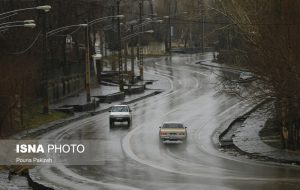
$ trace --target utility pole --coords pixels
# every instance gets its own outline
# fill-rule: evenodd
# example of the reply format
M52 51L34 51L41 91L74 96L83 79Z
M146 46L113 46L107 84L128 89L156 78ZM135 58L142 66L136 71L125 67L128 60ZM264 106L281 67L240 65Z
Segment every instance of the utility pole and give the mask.
M169 25L166 21L165 26L165 52L169 52L168 43L169 45L168 41L168 37L169 29L168 30L169 26L168 28Z
M99 77L98 78L99 82L101 82L101 77L102 79L101 73L103 72L104 62L104 47L105 49L104 44L104 40L105 42L104 37L105 33L106 32L102 31L100 33L100 50L101 54L100 65L99 74L98 72Z
M202 19L201 23L202 25L201 29L202 28L201 46L201 52L204 53L204 43L205 39L204 41L205 25L205 21L204 23L205 17L203 3L202 6L202 10L201 7L201 2L202 1L198 0L198 7L200 15ZM201 14L202 11L202 16Z
M127 76L128 71L127 73L128 69L127 61L128 59L128 40L125 40L124 43L124 65L123 72L124 70ZM126 27L128 26L125 26L124 31L126 32L128 28ZM124 23L126 23L125 20Z
M115 55L115 49L116 45L115 41L113 41L112 46L113 46L112 55L113 55L112 58L113 56L112 63L112 70L115 71L116 71ZM113 17L112 20L112 34L111 34L113 37L114 40L115 36L115 17ZM112 6L112 15L115 16L115 6Z
M118 16L117 20L118 30L118 58L119 68L118 72L119 78L119 85L120 91L124 91L123 80L122 69L123 71L122 54L122 47L121 32L120 19ZM117 15L120 15L120 0L117 0Z
M131 84L134 84L135 73L134 68L134 47L132 43L131 46ZM131 32L133 35L134 31L134 27L132 23L131 28Z
M202 53L204 53L204 40L205 42L204 38L205 28L205 24L204 19L205 15L203 13L202 18L202 45L201 50L202 48Z
M86 98L87 102L89 102L91 101L90 88L90 80L91 82L90 75L90 55L89 38L89 22L90 21L86 20L86 24L87 24L85 31L85 44L86 54L85 69L86 85L85 84L86 90Z
M43 15L43 36L43 60L44 64L43 68L43 79L44 83L43 90L43 112L44 114L48 114L49 112L49 101L48 86L48 82L49 78L48 73L49 66L48 61L48 52L47 35L47 27L48 25L47 20L48 22L47 16L47 12L44 12Z
M171 53L172 45L172 36L171 21L171 1L169 0L168 10L169 14L168 21L168 38L169 42L168 47L169 53Z
M143 37L141 37L143 30L143 26L142 26L140 28L140 34L138 36L138 44L137 48L139 64L140 75L140 79L143 80L143 53L142 53L143 51L141 43L142 39L141 38ZM144 1L143 0L139 0L139 23L142 25L143 19L142 16L143 18L143 5Z
M126 74L128 70L127 60L128 58L128 42L129 41L125 40L124 47L124 55L125 53L124 58L125 58L124 63L124 69L123 69L125 72Z

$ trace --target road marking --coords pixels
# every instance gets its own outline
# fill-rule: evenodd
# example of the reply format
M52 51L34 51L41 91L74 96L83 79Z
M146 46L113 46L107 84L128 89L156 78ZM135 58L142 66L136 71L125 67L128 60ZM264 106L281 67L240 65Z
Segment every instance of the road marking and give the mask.
M201 174L197 173L193 173L183 172L168 168L165 168L160 166L155 163L148 161L140 159L137 155L135 155L131 148L130 144L130 140L134 134L144 127L142 124L141 126L137 127L136 127L131 131L122 139L121 144L122 147L125 153L126 154L134 160L135 160L141 163L154 168L160 170L172 173L187 175L192 176L206 177L221 179L243 180L247 180L268 181L279 181L278 179L272 178L262 178L244 177L222 176L214 176ZM89 179L81 176L69 170L69 169L64 166L62 166L62 171L66 172L72 176L76 176L79 180L85 180L89 182L104 185L110 185L110 184ZM86 121L84 122L76 124L78 125L75 129L82 127L83 126L80 125L89 123L91 121ZM184 69L180 69L174 68L174 69L192 72L193 73L201 74L201 73ZM192 91L196 89L192 89L180 95L181 96L185 95L192 92ZM165 96L169 96L179 91L180 89L177 90ZM106 116L95 120L100 121L106 119ZM74 127L71 128L65 131L66 132L74 129ZM173 88L174 90L174 85L171 79L167 79L172 82ZM199 82L200 81L196 80L198 84L197 86L199 86ZM295 179L290 179L290 181L295 181ZM172 112L166 114L174 113L174 109ZM116 188L120 188L117 184ZM88 118L88 120L90 120L93 118ZM288 181L285 179L280 179L286 181ZM61 138L64 135L60 135ZM175 108L175 112L177 108ZM200 148L204 148L206 147L202 147ZM171 77L170 74L169 77Z

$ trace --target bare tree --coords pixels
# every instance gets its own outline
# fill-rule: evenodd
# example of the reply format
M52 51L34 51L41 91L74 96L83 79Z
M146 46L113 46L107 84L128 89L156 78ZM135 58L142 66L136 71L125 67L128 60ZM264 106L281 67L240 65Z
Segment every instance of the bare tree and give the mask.
M281 122L282 130L282 137L285 143L285 147L293 149L300 145L299 138L299 126L295 125L300 116L299 112L300 104L300 80L299 76L300 68L299 62L300 48L300 38L298 34L300 30L299 23L300 17L298 13L300 9L300 2L296 0L283 1L271 0L262 1L244 0L233 0L229 1L217 1L219 7L215 10L226 16L230 24L238 27L241 39L241 44L239 49L235 49L239 59L247 63L246 67L256 75L260 83L256 85L257 93L252 98L262 98L269 97L275 100L276 113L277 117Z

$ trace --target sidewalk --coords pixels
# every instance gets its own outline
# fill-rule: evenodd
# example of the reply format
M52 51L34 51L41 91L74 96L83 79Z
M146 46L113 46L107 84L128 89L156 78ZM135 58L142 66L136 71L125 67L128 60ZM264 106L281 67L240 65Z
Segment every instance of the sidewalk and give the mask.
M269 117L270 119L271 113L266 110L270 104L265 104L254 112L250 114L248 118L244 122L234 133L233 142L234 146L242 152L253 157L256 156L268 159L274 161L278 162L296 164L300 164L300 151L292 151L274 148L264 143L260 137L259 134L266 122Z
M248 71L245 69L241 69L240 67L236 66L230 66L224 63L218 63L215 59L213 55L213 53L210 53L206 58L205 60L198 62L194 63L196 64L207 67L212 67L217 68L239 72Z
M62 106L75 105L81 105L86 104L87 100L86 99L86 93L84 90L76 95L65 98L58 102L54 103L50 105L50 109L53 109L58 108ZM91 89L91 96L103 96L114 93L119 92L119 87L117 86L110 86L100 85L96 87Z

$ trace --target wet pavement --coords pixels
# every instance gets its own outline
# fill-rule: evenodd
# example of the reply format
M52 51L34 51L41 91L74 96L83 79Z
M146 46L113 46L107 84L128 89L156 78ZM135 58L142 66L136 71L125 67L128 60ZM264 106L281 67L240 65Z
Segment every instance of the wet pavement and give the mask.
M240 150L244 153L262 157L276 161L282 162L293 163L300 163L300 152L296 151L284 150L272 147L263 142L259 134L266 122L268 118L272 117L270 110L271 103L267 103L260 108L249 116L242 125L243 127L238 128L238 129L235 133L233 140L234 145Z
M202 55L175 55L171 58L165 57L145 60L145 71L150 80L151 76L162 77L164 84L160 84L155 88L165 88L164 93L130 104L133 111L133 123L130 129L126 129L121 126L109 129L108 113L104 113L75 122L57 130L48 133L42 136L42 139L55 139L59 141L65 138L83 140L96 139L100 142L93 156L97 163L93 166L66 166L62 165L48 166L42 166L35 169L42 181L46 181L53 184L61 189L149 189L179 189L223 190L234 189L264 190L273 189L299 189L300 181L300 167L281 165L250 160L240 157L231 156L219 151L215 137L216 130L249 108L249 105L235 96L217 91L215 86L219 81L218 70L204 68L194 63L200 60L208 60L212 58L212 54ZM176 121L183 122L188 128L188 138L186 144L166 145L160 143L158 135L159 127L164 121Z

